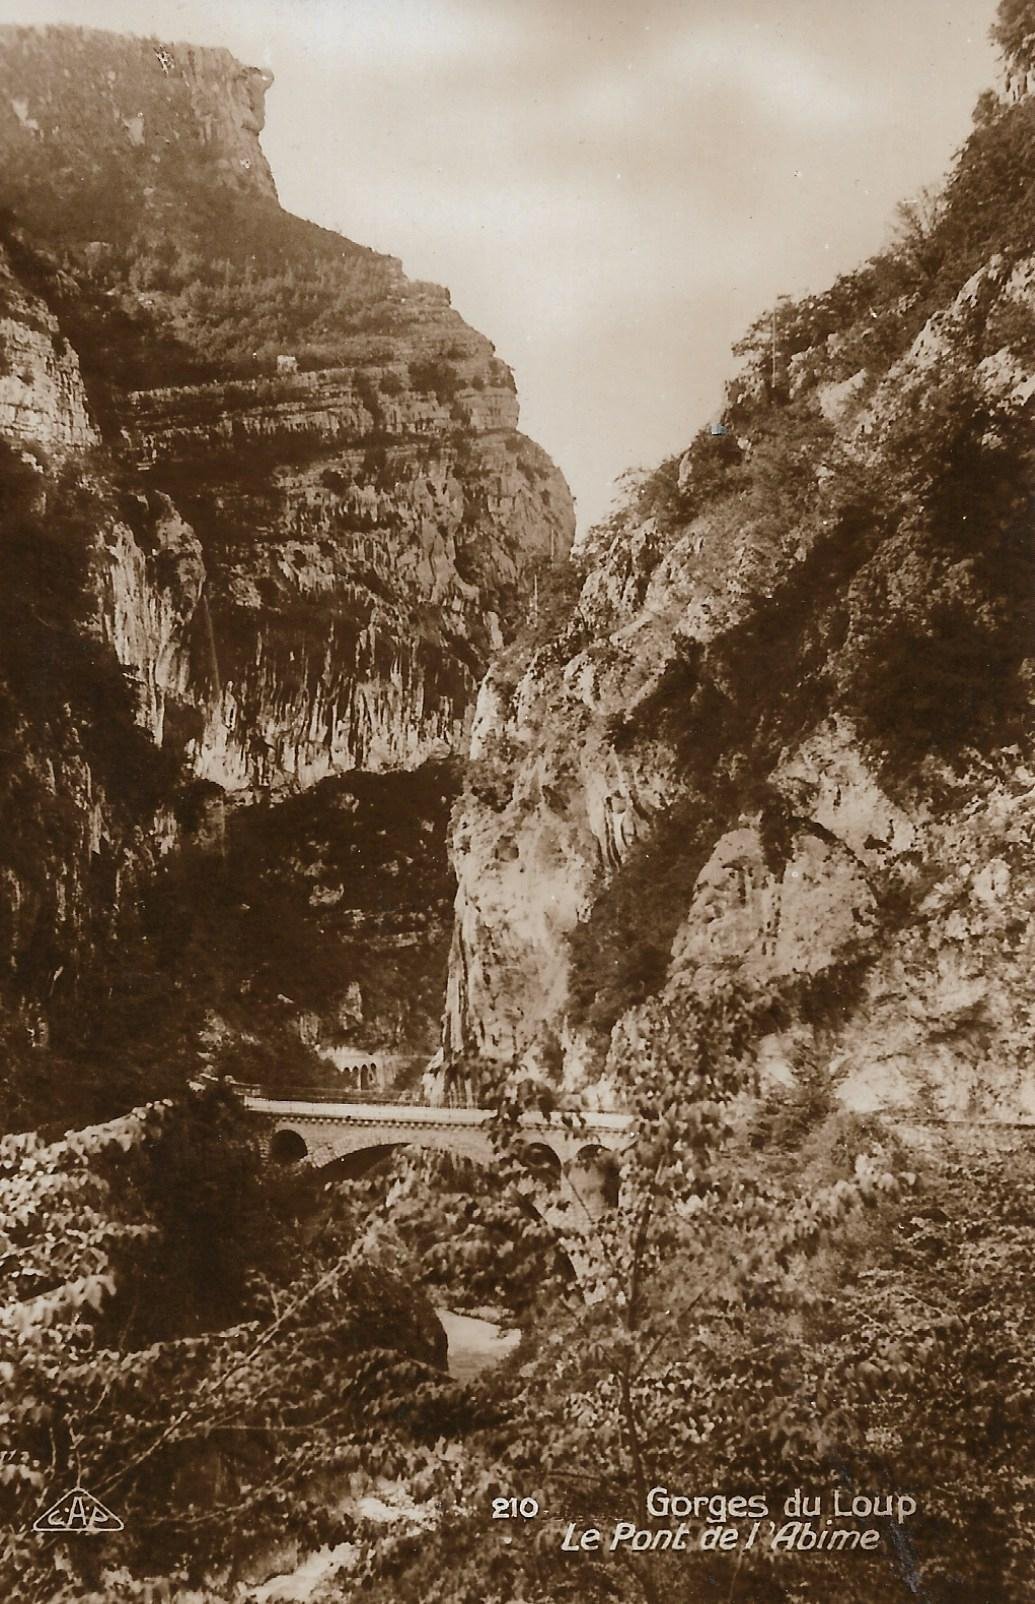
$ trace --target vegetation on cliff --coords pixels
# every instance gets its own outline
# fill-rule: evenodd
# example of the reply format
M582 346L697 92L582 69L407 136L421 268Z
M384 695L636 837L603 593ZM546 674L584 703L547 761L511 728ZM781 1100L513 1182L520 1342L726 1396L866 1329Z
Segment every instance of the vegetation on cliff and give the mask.
M1021 1106L1028 1069L1022 992L1030 881L1017 854L1030 779L1035 569L1032 550L1035 235L1031 226L1035 101L1021 86L983 99L944 188L902 208L892 244L828 291L768 311L745 336L717 431L703 430L683 453L633 481L622 506L576 548L581 595L549 639L509 653L487 679L477 723L477 758L455 828L461 885L448 1029L456 1053L539 1057L561 1038L568 1080L614 1089L613 1034L626 1016L696 971L701 989L737 972L770 1016L767 1048L790 1066L803 1047L802 992L842 1018L823 1044L866 1071L875 1039L906 1042L889 1072L893 1085L927 1076L929 1107L965 1107L974 1075L996 1106ZM922 991L939 964L967 973L980 1017L924 1039ZM982 874L1005 887L993 920L968 909L956 931L932 924L935 886L979 899ZM839 930L832 950L807 934L826 919ZM1002 23L1015 51L1024 28L1011 11ZM901 996L917 999L905 1026Z

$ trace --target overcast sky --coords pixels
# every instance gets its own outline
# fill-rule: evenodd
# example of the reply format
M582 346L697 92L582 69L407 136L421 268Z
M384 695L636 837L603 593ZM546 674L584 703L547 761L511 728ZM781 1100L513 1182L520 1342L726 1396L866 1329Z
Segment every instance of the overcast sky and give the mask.
M777 293L817 290L884 243L896 201L937 180L968 131L973 101L994 75L988 36L993 0L341 0L0 0L0 20L29 22L68 21L227 47L274 74L263 141L285 206L400 258L410 275L446 283L461 314L490 337L516 371L525 429L548 448L573 483L582 522L606 511L615 476L680 448L713 412L732 365L729 346Z

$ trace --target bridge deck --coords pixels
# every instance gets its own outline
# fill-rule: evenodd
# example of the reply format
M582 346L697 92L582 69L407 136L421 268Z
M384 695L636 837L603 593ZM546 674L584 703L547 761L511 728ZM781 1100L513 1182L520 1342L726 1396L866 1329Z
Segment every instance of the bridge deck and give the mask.
M315 1097L280 1099L245 1091L242 1100L248 1110L280 1118L334 1119L346 1123L405 1125L415 1128L424 1126L478 1128L492 1120L495 1111L454 1105L430 1105L402 1102L329 1101ZM549 1119L525 1113L519 1120L524 1128L561 1131L570 1130L573 1134L596 1131L613 1135L625 1134L632 1122L628 1114L606 1111L581 1110L552 1114Z

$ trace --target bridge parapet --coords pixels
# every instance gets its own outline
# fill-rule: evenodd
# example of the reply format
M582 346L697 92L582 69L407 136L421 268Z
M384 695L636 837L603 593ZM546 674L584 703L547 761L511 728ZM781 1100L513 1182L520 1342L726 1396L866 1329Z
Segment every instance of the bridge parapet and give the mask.
M243 1088L242 1102L248 1110L277 1119L301 1118L353 1125L378 1123L420 1129L490 1130L495 1111L464 1106L431 1105L408 1102L400 1098L379 1097L376 1101L350 1096L307 1092L301 1097L275 1098ZM519 1118L520 1129L544 1135L551 1143L567 1141L581 1148L590 1137L614 1149L626 1144L631 1134L632 1115L616 1112L570 1110L545 1117L524 1113Z

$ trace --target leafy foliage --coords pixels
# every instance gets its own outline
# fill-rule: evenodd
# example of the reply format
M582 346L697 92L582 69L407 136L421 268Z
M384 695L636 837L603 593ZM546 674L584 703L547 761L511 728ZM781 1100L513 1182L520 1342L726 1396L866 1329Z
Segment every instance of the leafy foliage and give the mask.
M1031 1528L1021 1504L1030 1464L1029 1283L1034 1175L1021 1153L966 1164L920 1159L916 1175L864 1125L841 1116L811 1082L793 1115L742 1105L750 1017L733 994L671 1017L648 1005L622 1071L633 1119L617 1206L584 1235L573 1219L514 1210L520 1192L458 1211L434 1181L422 1226L419 1188L344 1186L336 1200L260 1187L226 1102L214 1091L192 1106L148 1109L50 1145L33 1136L2 1144L7 1292L0 1316L0 1407L19 1453L2 1472L11 1532L0 1559L26 1599L82 1600L113 1586L196 1585L278 1529L311 1546L352 1538L356 1545L343 1594L402 1604L623 1599L691 1604L743 1586L759 1604L790 1604L818 1583L848 1604L885 1604L890 1567L907 1560L912 1589L936 1604L1021 1603ZM647 1513L647 1490L764 1497L773 1511L796 1485L814 1492L908 1492L919 1508L907 1528L882 1521L879 1553L776 1555L764 1545L721 1564L699 1546L702 1530L723 1518L711 1505L688 1550L566 1555L559 1541L570 1520L608 1532L620 1520L652 1532L673 1523ZM474 1295L485 1292L490 1275L528 1322L518 1359L460 1393L433 1369L440 1352L385 1264ZM39 1546L23 1530L50 1490L79 1479L129 1518L126 1532L100 1543ZM428 1517L377 1528L327 1514L327 1487L399 1478ZM520 1186L523 1112L553 1107L544 1087L502 1076L495 1122L500 1177ZM198 1305L188 1289L209 1286L211 1266L190 1260L208 1233L237 1244L246 1267L225 1307ZM490 1499L515 1489L535 1493L543 1513L535 1528L493 1526ZM290 1246L308 1218L305 1253ZM578 1290L563 1266L579 1263Z
M376 1600L446 1604L465 1599L696 1601L742 1595L762 1604L790 1604L817 1589L853 1604L882 1604L899 1589L939 1604L1023 1599L1031 1515L1018 1512L1032 1463L1025 1427L1033 1393L1023 1358L1031 1290L1020 1266L1031 1245L1031 1158L914 1159L908 1171L896 1147L811 1092L779 1130L766 1103L745 1118L741 1060L751 1029L732 995L706 1009L688 1006L674 1035L671 1017L647 1007L624 1075L636 1121L622 1164L621 1200L581 1247L584 1302L556 1279L544 1281L533 1328L517 1364L480 1384L500 1418L468 1435L458 1498L440 1527L370 1554L363 1594ZM778 1554L763 1545L721 1558L700 1549L701 1532L724 1521L719 1498L762 1496L776 1516L795 1486L820 1496L907 1492L918 1504L907 1526L881 1520L878 1552ZM653 1533L676 1524L646 1511L651 1486L714 1499L683 1552L606 1550L619 1520ZM538 1523L494 1525L488 1517L493 1495L531 1492L541 1503ZM560 1540L569 1522L604 1532L604 1552L563 1553Z
M229 1521L240 1542L278 1518L318 1543L327 1523L314 1488L322 1471L389 1469L397 1453L421 1460L420 1437L442 1429L437 1400L450 1392L434 1369L437 1347L420 1329L421 1307L342 1231L323 1241L319 1252L276 1260L288 1221L258 1187L254 1156L226 1170L229 1106L214 1092L191 1108L151 1107L50 1144L32 1135L3 1140L4 1300L0 1310L0 1408L12 1462L0 1468L7 1528L0 1564L9 1592L27 1600L77 1597L100 1577L101 1555L89 1545L42 1542L28 1529L46 1491L82 1482L123 1511L127 1531L106 1545L102 1563L135 1573L199 1579L222 1551ZM187 1231L193 1251L238 1251L249 1275L221 1283L226 1306L204 1310L195 1302L213 1265L190 1267L175 1234ZM222 1203L217 1244L204 1244L206 1195ZM235 1197L235 1184L247 1176L251 1192ZM191 1286L196 1298L176 1298Z
M1025 72L1035 69L1035 11L1030 0L1000 0L995 21L991 30L992 38L1009 62Z

